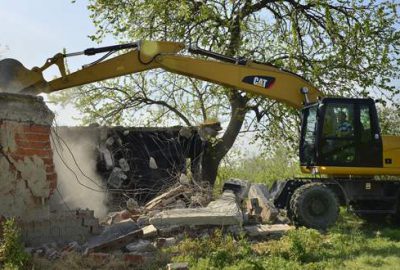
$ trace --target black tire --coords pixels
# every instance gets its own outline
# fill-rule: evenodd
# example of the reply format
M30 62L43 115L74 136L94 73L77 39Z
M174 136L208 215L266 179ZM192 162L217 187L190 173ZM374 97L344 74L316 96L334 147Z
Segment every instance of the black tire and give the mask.
M339 205L338 200L334 192L321 183L308 183L296 189L290 201L290 212L293 223L297 226L303 226L320 230L324 230L333 225L337 220L339 212Z

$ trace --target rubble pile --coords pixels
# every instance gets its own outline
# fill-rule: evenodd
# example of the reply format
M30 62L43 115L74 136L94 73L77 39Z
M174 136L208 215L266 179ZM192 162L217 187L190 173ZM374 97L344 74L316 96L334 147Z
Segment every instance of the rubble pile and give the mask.
M183 184L179 183L175 185L146 203L143 207L140 207L138 202L132 198L126 199L126 209L118 212L111 212L101 223L105 225L111 225L128 219L132 219L140 225L148 225L150 218L168 209L181 209L185 208L192 209L198 207L204 207L211 201L211 189L208 183L196 184Z
M86 127L56 127L57 137L62 139L63 147L89 143L96 145L96 151L91 152L96 172L99 176L109 195L109 209L118 210L125 199L125 194L142 203L149 201L161 191L173 185L178 178L182 182L188 181L188 175L197 176L201 165L202 156L205 146L196 128L179 127L155 128L92 126Z
M186 237L208 237L214 230L222 228L224 232L230 233L237 236L244 234L256 241L280 237L293 227L281 221L278 212L265 196L266 189L260 184L251 184L246 181L232 179L225 182L221 195L216 200L211 200L211 187L194 183L188 184L178 183L142 206L132 198L126 200L126 209L119 212L110 213L107 218L99 223L104 227L101 233L91 238L85 243L81 245L76 241L61 245L51 243L35 248L27 249L35 256L40 256L52 260L61 258L73 252L105 262L117 257L123 260L128 264L135 264L148 262L154 259L160 249L176 245ZM174 269L175 265L171 264L169 268Z

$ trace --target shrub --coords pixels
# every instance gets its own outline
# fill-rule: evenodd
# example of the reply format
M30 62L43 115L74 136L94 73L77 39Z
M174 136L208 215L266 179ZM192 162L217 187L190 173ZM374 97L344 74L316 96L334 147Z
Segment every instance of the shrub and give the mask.
M12 218L7 220L2 224L3 228L3 233L0 246L0 263L4 265L4 269L22 269L27 267L30 261L30 256L25 252L23 244L22 244L20 232L17 226L15 219Z

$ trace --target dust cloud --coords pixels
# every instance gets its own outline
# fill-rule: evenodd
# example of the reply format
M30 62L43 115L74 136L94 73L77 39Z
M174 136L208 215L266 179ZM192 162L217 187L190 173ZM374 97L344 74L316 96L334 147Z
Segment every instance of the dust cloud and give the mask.
M105 189L99 176L96 172L96 150L98 139L96 134L88 134L70 133L55 128L52 133L52 141L53 157L58 179L57 189L53 197L55 197L50 204L57 209L68 209L73 210L78 208L94 210L95 217L103 217L107 214L106 197Z

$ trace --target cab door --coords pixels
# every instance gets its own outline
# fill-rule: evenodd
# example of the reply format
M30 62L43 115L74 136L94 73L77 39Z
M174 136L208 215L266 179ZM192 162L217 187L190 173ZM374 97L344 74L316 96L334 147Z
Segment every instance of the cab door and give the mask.
M382 167L383 165L382 140L379 126L379 122L376 110L374 101L371 99L363 99L358 102L357 107L358 114L359 138L359 147L358 151L359 161L359 165L363 167Z
M318 164L325 166L356 167L382 167L382 142L380 134L377 115L374 103L372 99L356 99L334 98L328 98L323 100L320 112L321 116L319 120L319 135L317 155Z

